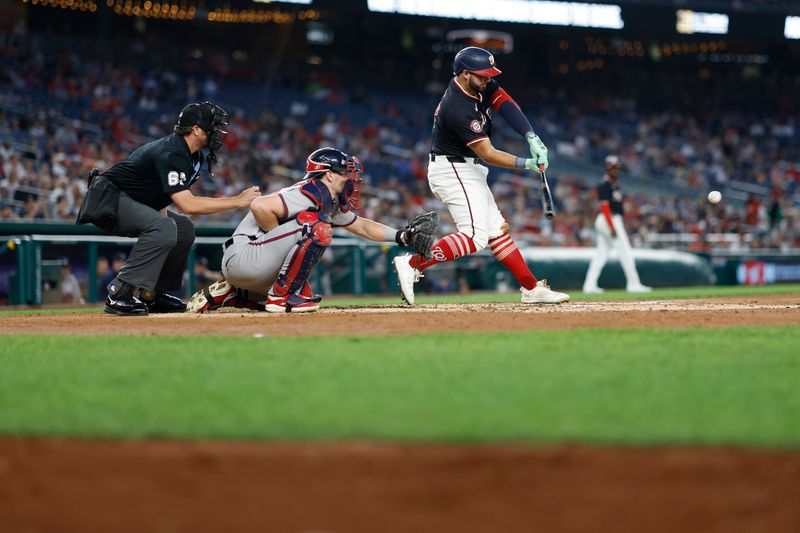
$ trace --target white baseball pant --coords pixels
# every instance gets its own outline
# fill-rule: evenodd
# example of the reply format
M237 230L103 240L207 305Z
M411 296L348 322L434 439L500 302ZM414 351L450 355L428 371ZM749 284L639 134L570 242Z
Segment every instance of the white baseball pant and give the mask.
M588 268L583 288L584 291L596 289L600 274L607 261L609 253L613 246L616 246L620 262L626 277L627 288L636 287L641 285L633 257L629 239L624 227L622 216L616 214L612 215L612 220L616 234L616 238L612 237L610 228L605 217L602 213L597 216L595 223L597 246Z
M503 235L502 227L505 221L497 206L487 182L488 168L470 161L465 163L451 162L443 156L437 156L435 161L430 161L428 169L428 180L431 191L448 209L459 231L472 239L478 252L486 247L489 239Z

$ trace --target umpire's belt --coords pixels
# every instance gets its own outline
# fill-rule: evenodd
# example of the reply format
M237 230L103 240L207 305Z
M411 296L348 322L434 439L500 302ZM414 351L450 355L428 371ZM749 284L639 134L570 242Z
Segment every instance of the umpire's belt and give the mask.
M466 158L462 156L445 155L435 154L430 153L430 161L435 162L437 158L444 158L448 161L452 163L465 163L469 162L471 163L478 164L482 161L478 157L470 158Z

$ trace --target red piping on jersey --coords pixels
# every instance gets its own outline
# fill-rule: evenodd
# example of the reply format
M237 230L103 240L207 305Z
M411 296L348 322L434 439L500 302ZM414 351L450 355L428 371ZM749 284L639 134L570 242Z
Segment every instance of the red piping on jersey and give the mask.
M469 239L474 239L475 234L474 219L472 214L470 201L463 183L453 163L451 161L451 166L453 169L465 195L466 200L471 221L472 235Z
M487 136L483 136L470 141L465 144L468 146L482 140L489 139L489 137Z
M453 82L461 91L464 94L468 97L472 99L477 101L482 102L482 94L480 93L479 92L477 97L473 96L466 91L464 89L456 80L457 79L453 78Z
M600 202L600 209L602 213L605 217L608 224L610 228L614 231L614 227L613 222L612 215L609 202L605 200Z
M284 215L282 218L284 221L288 216L288 206L282 194L279 193L278 195L282 203L284 210Z
M248 244L252 246L258 246L272 242L295 234L302 231L302 227L292 231L272 238L261 241L250 241Z
M499 87L490 97L490 102L492 109L498 112L500 111L500 106L506 102L510 102L519 109L520 109L519 105L516 103L505 90Z

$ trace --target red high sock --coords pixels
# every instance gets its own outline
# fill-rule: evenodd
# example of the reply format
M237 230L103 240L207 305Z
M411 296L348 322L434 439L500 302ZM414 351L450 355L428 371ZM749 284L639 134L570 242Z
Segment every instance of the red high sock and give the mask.
M522 287L529 290L536 286L537 280L528 267L516 245L508 233L503 235L489 240L489 245L493 254L514 276Z
M410 261L411 266L421 271L435 264L452 260L476 252L476 247L472 239L463 233L459 232L444 237L432 246L432 258L428 261L422 256L418 254L412 257Z

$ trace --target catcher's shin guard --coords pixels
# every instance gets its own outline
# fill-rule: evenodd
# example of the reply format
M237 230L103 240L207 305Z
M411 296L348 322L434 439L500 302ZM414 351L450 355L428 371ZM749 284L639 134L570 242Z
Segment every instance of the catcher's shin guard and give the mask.
M300 293L306 285L311 272L332 240L332 229L329 223L319 221L316 213L303 212L297 221L304 224L303 237L290 251L278 277L268 293L272 296L282 297Z

